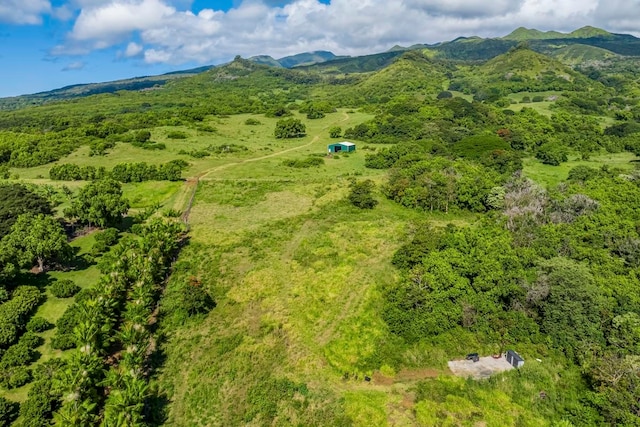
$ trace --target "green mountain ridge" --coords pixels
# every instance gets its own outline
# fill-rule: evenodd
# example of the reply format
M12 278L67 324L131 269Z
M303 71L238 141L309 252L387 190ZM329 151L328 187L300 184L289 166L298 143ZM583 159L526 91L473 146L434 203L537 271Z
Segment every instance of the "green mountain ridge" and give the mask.
M530 49L553 57L568 65L577 66L586 61L606 61L619 55L630 56L640 56L640 39L631 35L610 33L602 29L587 26L568 33L562 33L555 31L543 31L521 27L501 38L459 37L453 40L430 45L426 44L417 44L407 47L396 45L385 52L355 57L337 56L331 52L325 51L306 52L277 59L267 55L261 55L248 58L253 62L275 68L299 68L306 71L313 70L322 73L362 73L376 71L390 65L405 52L429 48L428 57L458 61L485 61L508 52L522 42L526 42ZM74 98L104 93L114 93L118 91L152 90L163 86L172 80L198 74L219 66L206 66L155 76L140 77L109 82L75 85L40 93L9 98L0 98L0 110L14 109L29 105L37 105L57 100Z
M519 27L511 33L505 36L501 39L508 40L522 41L529 40L549 40L554 39L573 38L612 37L614 35L602 29L590 26L586 26L568 33L563 33L556 31L548 31L544 32L536 29L528 29L524 27Z

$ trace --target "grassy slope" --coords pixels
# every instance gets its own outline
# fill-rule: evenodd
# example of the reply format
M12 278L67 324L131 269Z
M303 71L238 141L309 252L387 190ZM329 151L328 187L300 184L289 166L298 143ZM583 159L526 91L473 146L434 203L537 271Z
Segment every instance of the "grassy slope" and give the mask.
M401 208L377 195L382 203L373 211L361 211L344 202L349 176L368 177L380 182L384 172L364 169L364 150L336 159L327 159L324 166L302 170L282 167L282 159L324 152L329 141L326 130L329 125L351 126L366 118L361 114L335 113L320 121L308 121L308 137L303 140L285 142L299 149L253 161L230 161L228 166L217 166L203 176L191 214L191 244L180 257L188 273L175 275L173 280L184 280L187 274L199 277L215 295L218 305L202 323L178 329L166 346L167 359L158 383L171 395L169 423L175 425L236 425L247 421L242 416L253 407L246 397L269 378L287 378L296 383L306 383L310 390L309 421L327 425L339 423L340 414L347 415L362 426L375 420L375 425L384 425L389 418L410 422L412 414L401 405L406 393L404 386L363 385L362 375L371 374L366 361L374 357L379 341L387 332L380 316L380 286L396 279L396 273L390 264L391 255L401 242L408 221L420 219L422 214ZM277 425L306 421L294 416L289 403L280 403ZM440 224L467 219L441 216L433 219ZM342 381L343 374L359 375L360 380Z
M597 169L604 165L630 171L634 168L634 164L629 162L637 158L632 154L625 152L615 154L607 153L591 157L591 159L586 161L575 156L571 157L569 161L557 166L544 165L534 158L529 158L524 160L524 165L523 172L526 176L547 187L554 187L562 181L567 179L568 174L571 169L580 165L592 167Z
M391 255L405 239L407 223L428 218L437 226L472 223L475 218L424 214L399 207L377 194L380 204L374 211L359 211L343 201L350 178L370 178L382 184L386 172L364 169L365 144L359 144L357 153L327 159L320 168L296 169L283 166L282 160L324 153L329 142L328 128L337 125L347 128L370 118L365 114L340 111L320 120L306 120L308 136L294 140L276 140L271 134L276 120L255 116L262 124L254 127L243 124L249 115L207 119L218 130L212 134L181 128L192 136L186 140L166 140L167 128L153 129L153 139L168 143L167 151L149 152L122 144L105 157L91 157L82 149L63 161L109 166L126 161L164 162L178 156L177 151L227 143L243 144L249 151L192 160L186 175L201 178L191 216L191 243L182 254L172 281L197 276L216 298L217 306L207 317L174 330L164 346L165 363L158 372L157 385L171 397L167 419L169 425L261 425L268 422L259 415L248 420L245 415L261 405L253 397L270 381L285 378L297 384L307 384L309 394L278 401L275 425L340 425L351 419L355 425L415 425L412 384L419 380L443 373L448 354L437 347L423 346L399 356L406 365L422 369L398 375L395 381L362 382L363 374L371 375L381 340L388 335L380 315L380 287L396 279L397 272L390 264ZM185 208L194 181L183 183L150 182L123 186L134 207L143 208L157 202L166 207ZM533 160L526 162L525 174L550 186L565 178L569 169L579 163L628 165L629 155L596 156L591 162L572 161L556 168L544 166ZM50 298L37 313L54 322L71 301ZM57 278L71 278L85 288L98 278L94 267L81 272L51 273ZM36 177L47 173L48 167L19 170L20 175L35 182L50 182ZM13 400L24 400L28 386L5 394ZM85 251L93 244L91 235L73 243ZM56 354L43 345L43 361ZM307 406L303 413L295 408L301 398ZM418 408L418 418L426 418L428 408Z

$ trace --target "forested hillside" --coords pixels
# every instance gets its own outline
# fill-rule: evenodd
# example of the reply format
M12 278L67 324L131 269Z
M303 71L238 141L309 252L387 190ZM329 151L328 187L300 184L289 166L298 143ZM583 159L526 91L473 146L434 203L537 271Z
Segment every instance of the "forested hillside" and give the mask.
M577 42L548 55L519 42L523 40L557 40L559 35L521 30L504 39L492 39L496 49L510 45L492 58L445 55L452 44L326 62L289 69L237 58L229 64L167 81L151 90L122 90L0 110L0 425L32 426L59 425L147 426L163 425L482 426L640 426L640 170L640 96L636 58L612 54ZM446 363L474 353L501 359L509 349L524 357L524 366L479 379L456 376ZM561 40L601 39L613 44L617 37L583 30ZM355 143L355 151L328 152L329 144ZM458 40L473 46L477 39Z

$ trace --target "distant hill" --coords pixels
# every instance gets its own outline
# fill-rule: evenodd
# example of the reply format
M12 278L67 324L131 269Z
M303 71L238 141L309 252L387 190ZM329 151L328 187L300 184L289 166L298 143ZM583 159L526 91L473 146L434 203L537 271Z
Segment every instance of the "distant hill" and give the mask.
M508 40L522 41L529 40L541 40L564 39L589 38L598 37L612 38L616 36L602 29L589 26L585 26L570 33L563 33L555 31L549 31L543 32L536 29L529 29L522 27L520 27L501 39Z
M300 66L306 66L329 61L341 58L346 58L343 56L337 56L331 52L327 51L315 51L313 52L306 52L277 59L267 55L260 55L249 58L249 60L258 63L275 67L292 68Z
M379 70L393 63L395 60L406 52L405 50L396 50L375 54L356 57L349 57L336 59L308 66L301 66L295 68L297 69L311 69L322 72L329 73L365 73Z
M578 44L572 44L555 50L550 53L550 56L567 65L577 65L592 61L603 61L617 57L618 55L608 50L593 46Z
M519 27L511 33L506 36L502 37L502 39L507 40L521 41L530 40L536 40L553 39L562 38L566 35L560 32L552 31L543 32L536 29L528 29L524 27Z
M338 56L328 51L307 52L278 59L265 55L250 57L249 62L277 68L308 70L328 74L367 73L380 70L392 64L405 53L414 51L419 52L425 57L444 60L481 62L504 55L524 42L530 50L548 55L565 64L575 66L591 61L604 61L614 58L618 55L640 57L640 39L631 35L610 33L602 29L587 26L568 33L553 31L543 31L521 27L501 38L459 37L453 40L432 44L417 44L407 47L397 45L385 52L355 57ZM52 101L120 91L150 90L163 86L169 81L206 72L215 66L204 66L196 68L155 76L138 77L110 82L74 85L46 92L17 97L0 99L0 110L14 109L29 105L37 105Z
M14 97L4 98L0 98L0 110L10 110L31 105L38 105L53 101L83 97L105 93L111 93L122 91L152 90L163 86L168 82L177 79L194 76L216 67L212 65L200 67L172 72L154 76L144 76L108 82L71 85L49 91L42 92Z
M283 67L277 60L270 56L266 55L258 55L260 56L255 56L248 58L251 61L261 64L268 65L274 67L279 67L277 68Z
M313 52L308 52L286 57L279 59L278 61L283 67L287 68L291 68L299 66L310 65L317 63L320 63L340 58L342 58L335 55L331 52L325 51L315 51Z

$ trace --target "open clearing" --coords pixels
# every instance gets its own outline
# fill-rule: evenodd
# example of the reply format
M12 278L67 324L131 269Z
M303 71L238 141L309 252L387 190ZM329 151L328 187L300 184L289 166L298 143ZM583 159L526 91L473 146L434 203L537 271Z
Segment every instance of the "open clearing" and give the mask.
M490 356L480 357L477 362L470 360L454 360L448 362L448 367L454 375L465 378L482 379L488 378L495 374L514 369L512 365L503 357L497 358Z

